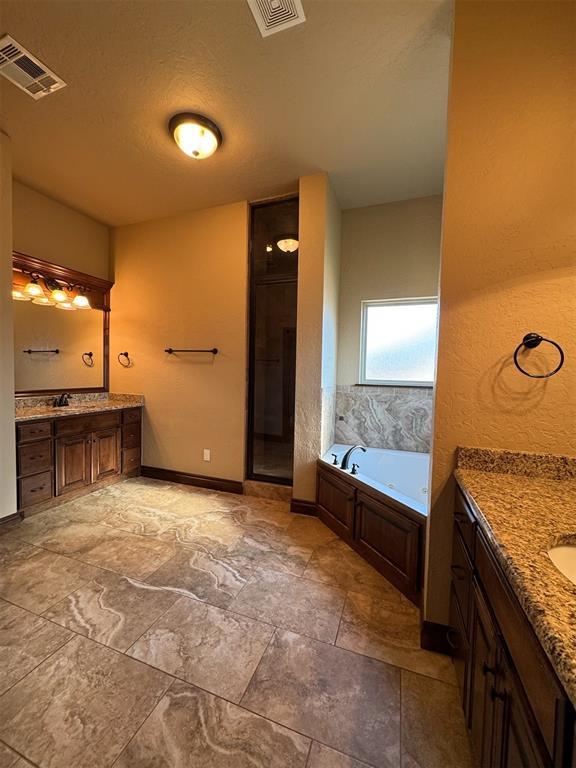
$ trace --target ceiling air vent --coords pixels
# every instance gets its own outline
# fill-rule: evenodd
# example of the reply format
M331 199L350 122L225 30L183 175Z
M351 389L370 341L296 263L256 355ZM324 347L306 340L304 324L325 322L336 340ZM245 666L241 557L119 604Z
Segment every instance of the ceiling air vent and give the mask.
M305 17L301 0L247 0L249 6L251 10L262 36L265 37L289 28L305 21Z
M4 35L0 40L0 74L33 98L37 100L66 86L66 83L8 35Z

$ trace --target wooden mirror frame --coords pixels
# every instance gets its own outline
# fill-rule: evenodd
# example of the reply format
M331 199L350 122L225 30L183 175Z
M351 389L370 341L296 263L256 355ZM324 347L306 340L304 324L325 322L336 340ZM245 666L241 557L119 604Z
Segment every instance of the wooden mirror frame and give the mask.
M83 285L97 300L92 309L103 312L103 383L101 387L66 388L70 393L89 392L109 392L109 345L110 307L110 291L114 284L110 281L80 272L15 251L13 251L13 268L28 273L37 273L46 278L60 280L71 285ZM64 390L60 389L55 389L15 391L15 397L39 396L59 394Z

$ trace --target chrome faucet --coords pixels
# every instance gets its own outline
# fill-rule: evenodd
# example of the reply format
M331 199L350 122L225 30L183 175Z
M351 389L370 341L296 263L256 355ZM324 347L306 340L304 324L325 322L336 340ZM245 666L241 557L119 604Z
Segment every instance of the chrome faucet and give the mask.
M69 400L70 394L64 391L59 397L55 399L54 403L54 407L62 407L69 406Z
M366 453L366 448L360 445L355 445L348 450L343 456L340 468L343 470L347 470L348 468L349 460L351 455L355 450L359 449Z

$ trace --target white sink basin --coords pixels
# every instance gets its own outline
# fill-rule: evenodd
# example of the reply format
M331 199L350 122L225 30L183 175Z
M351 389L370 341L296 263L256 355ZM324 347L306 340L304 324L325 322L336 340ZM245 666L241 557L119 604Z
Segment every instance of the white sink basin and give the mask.
M576 584L576 545L560 545L552 548L548 551L548 555L557 569L573 583Z

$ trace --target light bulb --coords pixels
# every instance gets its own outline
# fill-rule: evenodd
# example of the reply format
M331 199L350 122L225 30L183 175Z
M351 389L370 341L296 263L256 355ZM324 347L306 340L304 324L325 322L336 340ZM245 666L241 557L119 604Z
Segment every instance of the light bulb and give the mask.
M24 291L25 294L30 297L39 297L44 295L44 292L41 286L38 282L38 278L32 277L31 281L25 286Z
M195 159L204 159L211 156L218 148L222 141L222 135L217 125L204 116L192 113L183 113L174 116L170 121L169 129L178 147L187 155Z
M75 308L80 309L91 309L90 303L88 299L85 295L81 294L77 294L74 298L72 302Z
M51 291L50 298L54 303L65 303L69 301L68 296L64 290L58 288Z

